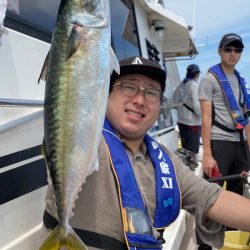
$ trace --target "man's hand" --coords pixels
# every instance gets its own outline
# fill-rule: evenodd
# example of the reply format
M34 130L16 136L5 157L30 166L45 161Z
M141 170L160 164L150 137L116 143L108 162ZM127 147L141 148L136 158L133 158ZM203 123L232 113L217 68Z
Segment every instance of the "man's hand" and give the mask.
M212 156L213 155L203 155L203 170L206 175L210 178L212 178L213 174L213 169L216 169L214 170L219 171L218 168L217 162L216 162Z

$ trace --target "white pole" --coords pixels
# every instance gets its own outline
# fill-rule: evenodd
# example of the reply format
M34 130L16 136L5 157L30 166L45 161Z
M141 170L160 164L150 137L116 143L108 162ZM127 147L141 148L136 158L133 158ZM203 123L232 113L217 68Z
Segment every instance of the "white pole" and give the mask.
M163 7L166 9L167 9L167 0L162 0Z
M196 0L193 0L193 18L192 23L193 21L192 26L193 26L192 33L192 37L194 40L195 34L195 26L196 12Z

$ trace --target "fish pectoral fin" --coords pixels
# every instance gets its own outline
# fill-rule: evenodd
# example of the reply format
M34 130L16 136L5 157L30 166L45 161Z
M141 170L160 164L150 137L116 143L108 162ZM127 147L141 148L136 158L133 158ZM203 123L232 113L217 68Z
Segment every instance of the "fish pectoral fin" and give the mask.
M120 74L120 67L119 62L111 46L110 51L110 57L111 59L110 68L111 66L110 70L111 75L114 70L115 70L117 74Z
M43 64L41 72L38 79L38 85L40 81L41 80L47 81L45 80L47 80L48 72L48 65L49 55L49 51L48 53Z
M39 249L40 250L58 250L62 248L63 246L63 249L72 250L86 250L88 249L78 236L73 230L71 227L71 229L69 233L68 233L66 237L64 235L64 231L62 230L57 226L49 235L48 237L43 243Z
M67 60L75 54L80 45L81 41L81 35L79 29L79 27L75 24L72 29L70 34L67 46L67 54L66 58Z

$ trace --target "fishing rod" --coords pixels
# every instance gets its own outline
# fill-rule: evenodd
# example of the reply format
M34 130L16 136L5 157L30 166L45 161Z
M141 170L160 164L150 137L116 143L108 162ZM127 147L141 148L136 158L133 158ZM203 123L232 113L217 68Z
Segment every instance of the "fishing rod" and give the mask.
M241 174L237 174L233 175L223 176L214 178L210 178L206 180L209 182L213 182L224 181L237 180L241 179L246 180L247 183L247 178L250 177L250 174L246 173L248 172L243 171Z

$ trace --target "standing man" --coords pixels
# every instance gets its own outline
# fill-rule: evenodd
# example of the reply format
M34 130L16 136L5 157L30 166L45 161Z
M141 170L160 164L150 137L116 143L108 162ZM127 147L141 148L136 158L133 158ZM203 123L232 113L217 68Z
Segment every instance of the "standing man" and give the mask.
M200 153L199 152L200 136L201 116L201 112L200 105L198 97L198 92L199 84L198 80L200 75L200 71L199 66L195 64L192 64L187 67L186 78L179 84L182 84L183 91L186 96L183 104L177 107L177 114L178 118L177 121L179 129L182 147L196 154Z
M203 167L204 173L211 178L218 169L223 176L230 175L239 174L243 171L249 171L249 151L250 135L248 119L250 107L250 91L244 79L234 67L239 61L244 47L241 36L231 33L223 36L219 45L218 52L222 62L210 68L208 72L201 81L199 92L199 99L201 104L202 116L202 129L203 151ZM227 182L227 189L238 193L242 195L242 185L239 180Z

